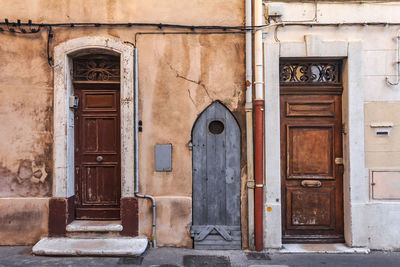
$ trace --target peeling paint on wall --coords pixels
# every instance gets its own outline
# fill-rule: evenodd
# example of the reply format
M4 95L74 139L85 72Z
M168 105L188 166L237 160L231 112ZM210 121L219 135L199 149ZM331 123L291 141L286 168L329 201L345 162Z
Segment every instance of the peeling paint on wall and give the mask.
M34 196L36 197L49 196L51 195L51 181L49 171L50 171L46 165L46 164L39 161L26 160L20 160L19 166L17 172L13 172L8 169L0 164L0 197L21 196L21 197Z
M245 154L244 71L244 35L156 35L138 35L137 45L139 50L139 74L140 118L143 122L143 131L139 135L146 140L140 146L142 184L139 189L159 197L183 198L175 201L160 200L160 211L164 208L163 215L157 218L160 234L166 238L160 240L159 245L191 246L190 230L191 220L191 153L187 145L190 140L191 128L198 114L214 100L220 100L232 111L240 125L242 133L242 157L241 168L245 167ZM1 52L0 57L0 95L0 124L6 125L0 135L5 142L0 143L0 193L0 197L34 197L51 196L53 165L53 71L60 71L57 66L53 69L47 65L46 44L46 34L18 37L6 33L0 41ZM80 1L63 1L50 4L50 8L43 9L41 1L33 3L30 12L24 12L25 1L18 1L6 4L0 11L3 17L13 18L18 9L18 18L24 21L31 19L35 22L74 21L100 21L105 22L130 21L133 16L139 21L154 21L154 17L161 23L227 25L235 26L244 24L244 2L239 0L213 1L209 0L189 2L173 0L163 1L149 0L131 1L127 0L117 1L99 0L98 5L75 5ZM121 28L76 28L57 30L50 48L51 53L58 43L84 36L100 36L132 42L136 31L141 30L133 27ZM173 143L173 172L166 174L153 174L153 148L156 143ZM140 200L140 233L151 235L151 208L147 207L147 202ZM123 98L121 105L126 105L133 99ZM242 188L242 201L246 201L246 191Z

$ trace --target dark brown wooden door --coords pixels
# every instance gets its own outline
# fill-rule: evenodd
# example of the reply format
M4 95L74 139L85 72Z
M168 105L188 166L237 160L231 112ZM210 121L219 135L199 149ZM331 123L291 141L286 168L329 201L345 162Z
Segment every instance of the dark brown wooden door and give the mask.
M75 84L75 93L79 98L79 106L75 113L75 135L76 203L76 219L120 219L120 197L121 193L120 164L120 137L119 84Z
M335 92L330 92L329 88L311 87L302 92L302 87L286 89L281 89L280 105L281 131L282 192L283 236L283 242L343 242L343 165L341 164L342 152L341 117L341 95L336 87Z

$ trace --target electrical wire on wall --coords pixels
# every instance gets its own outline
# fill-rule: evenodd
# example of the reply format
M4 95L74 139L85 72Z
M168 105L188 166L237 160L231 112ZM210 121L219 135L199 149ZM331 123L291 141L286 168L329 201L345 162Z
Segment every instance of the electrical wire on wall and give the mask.
M52 58L50 46L55 34L54 33L56 28L84 28L93 27L97 28L102 27L121 27L150 28L154 28L159 31L145 32L137 32L135 35L135 44L139 35L162 34L241 34L250 31L254 31L262 29L266 29L275 28L274 38L279 43L278 32L279 27L298 26L308 27L357 26L380 26L384 27L389 26L400 26L400 23L394 22L348 22L342 23L338 22L332 23L319 23L317 14L318 12L318 5L317 0L313 0L314 6L314 18L303 21L281 21L255 26L229 26L207 25L187 25L175 24L153 23L99 23L95 22L85 23L78 22L74 23L33 23L31 19L26 23L22 23L20 19L15 22L11 22L7 19L0 23L0 33L4 33L7 32L14 35L29 34L35 34L40 32L44 28L48 30L47 39L47 45L46 50L48 63L50 67L53 67L53 56ZM172 32L161 31L164 29L177 29L184 30L186 31Z
M6 18L4 22L0 22L0 33L8 32L12 34L35 34L41 32L42 29L47 29L47 46L46 48L48 65L52 67L54 66L53 57L51 56L50 47L52 40L54 37L54 28L82 28L93 27L97 28L102 27L139 27L154 28L158 30L153 32L137 32L135 35L135 45L136 43L137 34L213 34L242 34L247 31L251 31L258 28L262 28L262 26L255 27L235 26L198 25L165 24L163 23L88 23L32 23L32 19L26 23L22 23L20 19L15 22L11 22ZM185 30L187 31L171 32L160 31L167 28L170 29L178 29Z

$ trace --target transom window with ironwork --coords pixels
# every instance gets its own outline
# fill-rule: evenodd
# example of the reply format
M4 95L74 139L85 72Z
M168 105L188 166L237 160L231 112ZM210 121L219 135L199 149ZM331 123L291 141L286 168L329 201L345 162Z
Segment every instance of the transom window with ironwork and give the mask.
M84 82L120 82L120 58L117 56L102 54L93 54L91 55L74 58L73 63L73 78L75 82L83 81Z
M281 86L310 85L341 85L341 60L322 61L308 60L310 61L300 60L282 60L279 65L280 81Z

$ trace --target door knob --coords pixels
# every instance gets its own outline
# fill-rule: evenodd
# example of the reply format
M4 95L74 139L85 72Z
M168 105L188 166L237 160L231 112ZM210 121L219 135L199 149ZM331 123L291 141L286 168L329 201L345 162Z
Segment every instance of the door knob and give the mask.
M103 157L101 156L97 156L96 158L97 162L102 162L103 161Z

